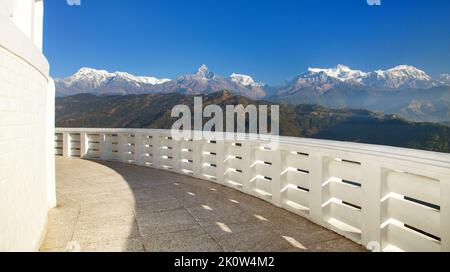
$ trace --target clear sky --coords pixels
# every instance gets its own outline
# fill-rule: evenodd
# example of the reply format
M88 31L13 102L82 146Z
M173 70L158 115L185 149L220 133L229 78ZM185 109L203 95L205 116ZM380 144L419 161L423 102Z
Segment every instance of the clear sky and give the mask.
M277 85L305 71L309 67L330 67L340 63L362 70L386 69L401 64L411 64L434 75L450 71L450 0L381 0L382 6L369 6L365 0L81 0L81 6L69 6L65 0L46 0L44 52L50 61L53 77L69 76L81 67L89 67L117 71L125 71L138 75L174 78L182 74L194 73L201 64L207 64L212 71L226 76L234 72L251 75L258 81Z

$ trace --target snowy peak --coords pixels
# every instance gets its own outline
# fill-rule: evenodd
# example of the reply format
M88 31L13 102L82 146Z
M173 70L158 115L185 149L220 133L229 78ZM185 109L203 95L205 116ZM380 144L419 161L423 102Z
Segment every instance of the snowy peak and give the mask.
M135 76L131 74L124 72L116 72L112 74L113 79L115 80L119 80L123 81L132 82L139 84L158 85L162 84L166 82L170 81L170 79L160 79L153 77L149 77Z
M90 68L82 67L84 68L79 69L75 74L67 78L63 79L55 79L55 83L64 85L65 87L69 87L77 85L81 88L97 88L106 82L111 75L108 71L104 70L98 70Z
M209 71L208 67L204 64L197 70L196 76L197 76L203 79L213 79L215 76L215 74Z
M208 81L212 80L217 79L216 75L212 72L209 69L205 64L204 64L200 66L195 74L191 74L183 75L178 78L178 81L180 84L184 82L193 81L197 81L201 83L202 84L207 84Z
M366 76L367 74L361 71L357 70L353 70L351 69L347 66L340 64L339 64L332 68L325 69L319 68L309 68L307 74L321 74L321 73L325 74L325 75L339 80L344 81L350 80L359 77Z
M258 87L262 87L265 85L262 83L258 83L253 80L253 78L247 75L246 75L234 73L230 75L230 79L231 81L244 86Z
M368 86L389 89L394 89L417 88L429 88L433 87L437 85L432 78L425 72L412 66L406 65L400 65L393 68L384 71L380 70L370 73L368 77L364 79L364 83Z
M395 67L388 70L386 71L400 71L416 73L425 73L425 72L413 66L409 65L399 65Z
M154 87L170 81L169 79L160 79L153 77L149 77L135 76L125 72L117 72L111 73L105 70L100 70L83 67L71 76L63 79L55 79L58 95L70 95L80 93L105 94L117 94L140 93L144 90L148 90Z
M92 68L82 67L73 75L79 77L85 76L83 77L96 76L98 75L102 76L106 76L110 74L108 71L104 70L97 70Z
M167 82L171 79L160 79L153 77L147 77L135 76L125 72L117 72L111 73L105 70L98 70L84 67L79 70L73 75L67 78L63 79L57 79L56 81L61 84L64 84L67 88L74 85L89 86L92 88L96 88L100 87L104 84L109 84L112 82L127 82L139 85L140 84L158 85Z
M241 95L251 98L261 98L267 96L263 89L264 85L256 82L249 76L234 73L229 77L225 77L217 75L210 71L206 65L202 65L194 75L186 75L179 77L174 88L180 89L192 94L206 94L219 91L228 90Z
M379 70L372 72L364 72L360 70L354 70L344 65L340 64L332 68L309 68L307 72L296 77L293 84L296 85L295 89L310 89L319 90L323 92L333 88L365 87L389 90L390 89L421 88L429 88L437 85L435 81L425 72L412 66L406 65L400 65L391 69L385 70Z
M409 78L417 80L420 80L431 81L432 79L427 73L423 71L412 66L405 65L401 65L396 67L395 67L386 71L376 71L382 73L391 75L393 77L398 77Z

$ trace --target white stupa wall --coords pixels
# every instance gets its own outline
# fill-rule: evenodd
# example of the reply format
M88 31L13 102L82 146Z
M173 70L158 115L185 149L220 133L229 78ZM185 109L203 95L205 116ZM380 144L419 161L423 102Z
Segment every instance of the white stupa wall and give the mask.
M38 250L46 229L48 210L56 205L54 163L53 151L54 143L54 82L49 76L49 65L42 53L42 44L44 5L43 0L0 0L0 251L31 251Z

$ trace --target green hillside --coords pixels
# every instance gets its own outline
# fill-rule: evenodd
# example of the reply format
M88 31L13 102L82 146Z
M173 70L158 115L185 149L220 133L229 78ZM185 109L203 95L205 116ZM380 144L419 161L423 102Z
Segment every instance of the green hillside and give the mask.
M280 134L284 136L306 137L386 145L413 148L443 152L450 152L450 127L431 123L414 123L403 120L394 115L385 115L365 110L341 109L329 109L314 105L302 105L280 104ZM189 95L177 94L159 94L115 96L97 96L84 94L56 99L56 127L147 128L159 128L170 129L175 119L170 117L171 111L174 106L180 104L189 105L193 110L193 97ZM270 104L270 102L262 101L255 101L245 97L235 95L227 91L223 91L203 97L204 106L211 104L217 104L223 107L227 105Z

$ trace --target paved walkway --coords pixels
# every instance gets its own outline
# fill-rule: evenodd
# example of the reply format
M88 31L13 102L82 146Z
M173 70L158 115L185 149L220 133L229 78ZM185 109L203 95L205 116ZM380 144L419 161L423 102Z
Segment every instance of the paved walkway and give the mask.
M362 251L363 248L340 236L291 213L258 199L217 184L159 170L114 162L97 162L57 157L57 195L59 203L58 207L50 212L47 236L42 246L42 251L219 251Z

